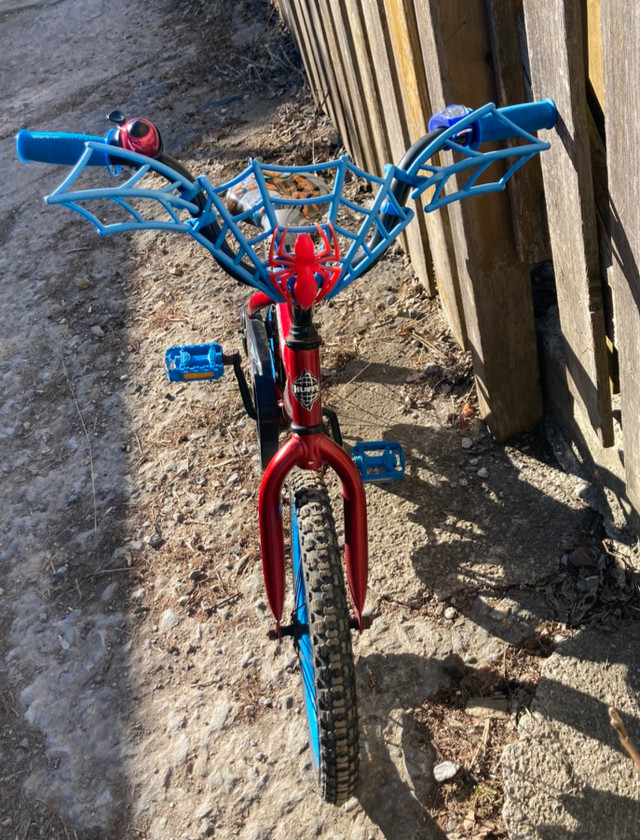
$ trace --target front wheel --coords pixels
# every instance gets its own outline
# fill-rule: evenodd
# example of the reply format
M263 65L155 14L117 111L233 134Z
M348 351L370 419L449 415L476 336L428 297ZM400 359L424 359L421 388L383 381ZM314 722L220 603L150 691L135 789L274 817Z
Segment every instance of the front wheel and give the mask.
M353 793L357 778L359 756L357 706L348 603L333 515L327 491L321 476L310 471L299 471L294 475L291 496L295 605L293 617L294 635L300 664L312 757L322 796L327 802L338 805L347 801Z

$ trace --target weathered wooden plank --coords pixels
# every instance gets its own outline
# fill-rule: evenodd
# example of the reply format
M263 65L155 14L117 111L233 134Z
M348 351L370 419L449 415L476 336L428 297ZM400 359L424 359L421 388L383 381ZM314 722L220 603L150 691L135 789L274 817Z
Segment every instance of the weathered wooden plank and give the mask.
M285 19L298 47L316 106L320 108L325 100L327 93L322 84L311 43L310 43L305 22L300 12L300 7L304 0L278 0L282 4Z
M519 31L522 27L522 0L486 0L493 61L498 93L497 105L504 106L527 101L528 96ZM539 159L531 162L509 181L507 188L510 199L516 244L521 258L524 262L532 265L550 258L550 250L546 219L543 209L544 203L542 180Z
M602 42L600 0L586 0L585 40L586 44L586 58L588 78L594 94L599 104L600 109L603 113L605 109L604 88L604 80Z
M386 15L391 46L397 68L398 81L411 142L415 141L428 132L428 119L432 112L428 92L414 7L412 0L386 0ZM419 202L416 208L419 225L423 226L429 242L436 286L440 296L440 303L452 333L462 347L468 346L461 293L447 208L437 213L424 214Z
M351 51L344 46L346 42L346 34L340 5L331 4L331 0L317 0L319 13L322 18L325 36L335 75L338 92L342 103L345 125L342 136L345 147L355 161L366 169L376 166L371 154L371 139L367 113L363 105L359 80L354 68Z
M602 0L601 9L602 20L604 99L606 103L616 103L616 109L610 108L607 114L607 151L610 209L611 252L613 260L610 272L613 292L616 343L619 361L624 458L628 497L635 509L636 524L640 519L640 206L638 201L636 176L640 169L640 148L638 144L640 117L637 104L640 93L640 57L637 50L640 39L640 4Z
M372 59L371 69L374 73L379 92L380 110L389 142L391 156L387 162L398 163L411 143L406 114L403 107L397 70L388 36L388 24L384 6L384 0L360 0L362 15L368 37L369 48ZM414 270L429 293L433 295L436 291L433 277L432 262L426 229L420 208L415 206L421 216L406 229L403 239L411 260Z
M320 4L312 1L307 7L311 29L314 35L318 57L322 65L328 87L330 108L327 109L331 115L334 123L344 141L350 143L350 148L357 157L362 156L357 133L354 130L348 107L348 100L343 82L340 76L340 67L339 56L335 48L335 42L331 40L332 31L325 26L326 21L320 12Z
M325 111L337 127L338 121L330 95L330 88L326 68L319 49L319 43L310 18L308 0L292 0L291 4L294 15L297 21L297 30L300 34L300 43L303 49L303 57L315 102L320 109Z
M505 440L538 422L542 413L536 340L529 273L518 257L513 237L508 197L504 194L492 194L450 206L450 215L463 296L465 317L482 415L496 439ZM438 109L451 102L466 102L476 105L495 100L496 93L492 70L486 60L490 44L484 3L461 0L414 0L423 56L432 105Z
M364 96L364 101L369 112L371 125L379 171L391 158L392 153L383 116L380 94L375 75L372 71L373 67L362 6L362 0L344 0L342 5L346 14L347 21L352 40L355 58Z
M360 130L363 150L366 154L365 160L356 162L370 171L380 173L388 160L377 115L370 61L366 49L358 9L353 7L352 0L338 3L328 0L332 8L335 30L345 67L345 72L350 80L350 85L354 110Z
M543 5L537 0L523 0L534 94L538 97L549 95L555 100L559 111L558 135L550 151L543 155L542 162L559 309L570 383L577 409L597 432L603 446L613 445L613 428L601 280L600 275L587 117L581 0L548 0Z

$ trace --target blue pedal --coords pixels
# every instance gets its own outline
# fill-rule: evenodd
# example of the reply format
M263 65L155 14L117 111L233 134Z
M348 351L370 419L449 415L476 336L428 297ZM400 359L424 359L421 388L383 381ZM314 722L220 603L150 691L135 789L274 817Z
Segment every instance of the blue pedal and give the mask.
M218 379L224 374L223 351L221 345L213 342L205 344L172 347L167 350L165 356L165 364L168 377L171 381L186 381Z
M379 482L397 480L403 477L405 470L405 459L404 452L400 444L387 441L378 441L374 442L357 442L352 449L351 456L362 477L363 482Z

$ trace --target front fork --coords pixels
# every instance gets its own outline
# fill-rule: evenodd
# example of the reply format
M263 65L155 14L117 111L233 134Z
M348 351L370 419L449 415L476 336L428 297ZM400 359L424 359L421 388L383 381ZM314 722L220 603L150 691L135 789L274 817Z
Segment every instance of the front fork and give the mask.
M285 478L296 467L309 470L319 470L326 464L336 472L341 482L344 508L346 574L359 626L362 630L362 611L365 603L368 569L368 552L366 498L361 476L353 461L339 445L324 434L323 412L320 394L320 365L319 354L320 340L313 325L310 312L295 312L286 304L279 304L277 309L281 356L287 375L285 402L291 414L291 437L278 451L267 465L261 481L258 505L263 571L268 601L275 618L279 636L284 603L285 583L285 559L281 496ZM252 297L248 309L249 317L271 301L259 293Z
M273 458L265 471L261 482L258 502L263 571L268 600L276 621L279 636L284 600L285 580L284 537L282 517L281 494L285 478L294 467L317 471L325 464L334 469L342 483L345 531L345 559L348 582L360 630L362 627L362 610L365 602L368 570L368 551L365 491L360 474L348 454L332 440L322 433L303 435L295 432Z

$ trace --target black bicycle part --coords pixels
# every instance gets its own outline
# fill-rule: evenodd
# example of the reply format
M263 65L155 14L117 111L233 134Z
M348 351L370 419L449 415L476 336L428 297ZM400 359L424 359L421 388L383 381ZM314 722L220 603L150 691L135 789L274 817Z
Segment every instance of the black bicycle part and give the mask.
M323 406L323 414L328 420L331 431L331 435L334 441L341 447L343 446L343 439L339 422L336 412Z
M265 323L259 316L251 318L245 315L243 320L244 334L250 366L258 445L262 467L264 470L279 448L280 415L279 411L272 351Z

